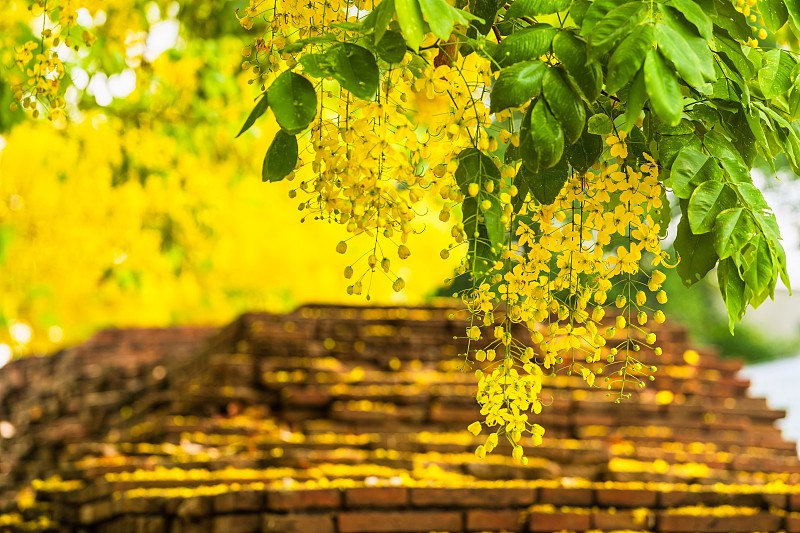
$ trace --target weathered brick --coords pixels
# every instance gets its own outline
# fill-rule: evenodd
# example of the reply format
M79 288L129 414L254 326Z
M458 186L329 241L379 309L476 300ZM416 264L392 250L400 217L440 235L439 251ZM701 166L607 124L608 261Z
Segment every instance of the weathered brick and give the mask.
M308 509L334 509L340 507L341 503L341 492L337 489L311 489L307 490L280 490L270 491L267 495L267 505L270 510L288 511L292 511Z
M800 512L800 493L794 493L789 495L789 510Z
M652 513L642 514L641 515L628 510L622 510L608 509L595 511L592 515L592 525L594 529L603 530L648 530L655 522L655 518Z
M408 489L404 487L360 487L348 489L344 494L346 507L405 507L408 502Z
M514 488L473 489L467 488L419 488L411 490L411 504L415 506L453 506L476 507L522 507L536 503L536 489Z
M653 491L643 490L609 489L598 489L596 492L596 502L599 506L631 508L640 507L646 507L651 508L656 506L658 497L658 493Z
M549 532L565 530L585 531L591 527L591 515L588 513L584 514L557 512L552 513L536 512L529 513L527 525L530 532Z
M524 524L524 518L521 512L512 510L469 510L466 514L466 531L521 531Z
M594 502L593 493L592 489L584 488L541 488L539 491L539 503L557 505L580 506L591 506Z
M265 514L262 518L262 532L267 533L336 533L333 517L328 514L293 514L288 515L274 514Z
M800 533L800 516L794 516L790 515L785 518L784 528L787 533Z
M429 512L419 511L397 512L353 512L340 512L337 516L339 533L392 533L430 531L461 531L463 527L462 513L445 511Z
M213 533L260 533L262 522L261 515L252 513L250 514L227 514L215 516L212 522L212 529Z
M165 517L161 516L149 516L145 517L136 517L136 533L164 533L167 529L167 525Z

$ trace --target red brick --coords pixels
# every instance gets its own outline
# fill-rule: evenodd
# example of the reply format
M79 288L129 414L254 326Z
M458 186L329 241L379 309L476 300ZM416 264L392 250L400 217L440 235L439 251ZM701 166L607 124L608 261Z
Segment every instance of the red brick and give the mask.
M263 515L262 528L262 532L267 533L335 533L335 528L333 519L331 515L295 514L283 515L268 514Z
M460 512L433 512L410 511L406 512L342 512L338 514L338 533L391 533L429 531L461 531L463 527L463 520Z
M796 511L800 512L800 493L794 493L789 495L789 510Z
M221 515L213 517L212 526L213 533L260 533L261 529L261 518L259 514L231 514L227 515Z
M472 489L468 488L419 488L411 490L411 504L419 507L432 506L497 507L522 507L530 505L536 502L536 489L512 488Z
M708 533L713 533L767 531L777 531L781 526L782 518L768 513L761 513L750 516L728 516L724 517L706 516L695 516L660 513L657 523L659 532L673 532L677 533L689 531Z
M533 512L528 517L528 531L533 532L551 532L565 530L585 531L591 527L591 514L566 513L560 512L549 513Z
M344 494L347 507L405 507L408 502L408 489L404 487L361 487L357 488L350 488Z
M270 491L267 495L267 500L268 508L272 510L289 511L293 511L305 509L332 509L340 507L341 501L341 495L339 489L316 489L304 490L282 490Z
M650 528L654 523L654 517L650 515L646 517L644 522L638 522L633 512L629 511L600 510L593 513L592 518L592 528L602 530L645 530Z
M658 497L658 493L653 491L643 490L607 489L598 489L596 492L597 505L609 507L623 507L627 508L644 507L652 508L656 506Z
M524 521L522 514L518 511L508 510L469 510L466 514L466 531L521 531Z
M800 516L787 516L785 520L785 524L784 528L787 533L800 533Z
M214 497L213 504L214 512L220 514L242 511L260 512L263 508L264 502L263 492L247 491L239 491L237 492L229 492L221 494Z
M539 492L539 503L557 505L580 506L589 506L593 505L593 493L592 489L584 488L542 488Z

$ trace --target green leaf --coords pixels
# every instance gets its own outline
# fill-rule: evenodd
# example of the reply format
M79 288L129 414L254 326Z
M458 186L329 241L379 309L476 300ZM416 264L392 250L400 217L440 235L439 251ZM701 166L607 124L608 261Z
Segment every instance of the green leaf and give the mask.
M735 39L742 42L745 42L752 37L752 32L743 14L735 10L733 2L726 0L714 0L714 7L717 12L717 16L714 20L715 25L725 30ZM715 30L715 34L719 33Z
M385 32L395 13L395 6L394 0L383 0L362 20L362 31L365 33L374 32L374 42L380 42Z
M717 32L714 37L715 47L723 60L744 79L750 80L753 76L753 72L752 65L743 52L741 44L734 40L725 32Z
M484 190L484 182L488 180L493 182L498 186L500 178L500 171L490 157L475 148L467 148L459 153L458 157L459 163L455 173L455 177L460 189L465 196L469 195L468 188L470 183L477 183L482 191Z
M668 0L667 5L672 7L684 17L688 22L695 26L700 35L707 41L713 39L713 25L712 20L694 0Z
M641 68L647 54L654 47L654 35L652 25L639 25L619 45L609 59L607 70L606 89L609 94L614 94L631 80Z
M654 49L649 51L644 64L644 76L645 84L652 108L658 118L669 125L677 125L681 119L683 108L683 97L674 71L668 67L665 61L657 51Z
M700 87L708 81L716 80L713 64L713 58L706 42L687 33L681 22L671 15L668 8L663 8L664 19L655 25L655 37L658 43L659 50L672 64L680 76L690 85L694 87Z
M745 282L739 277L738 269L732 259L728 258L720 261L717 269L718 279L720 290L726 305L729 321L729 331L733 334L735 323L743 317L747 304L745 297Z
M633 1L614 8L595 24L587 37L587 48L590 57L596 58L612 49L618 41L630 33L643 19L646 13L646 8L644 2Z
M647 92L644 77L643 69L641 69L635 77L629 88L627 96L627 104L625 110L623 123L620 125L620 129L624 131L630 132L636 123L642 112L647 99Z
M800 1L796 0L785 0L784 4L787 9L789 18L794 26L792 27L792 31L797 38L797 28L800 28Z
M583 173L590 167L595 164L602 153L604 146L603 140L600 136L585 132L578 140L577 142L566 148L565 153L570 165L577 171Z
M541 24L530 28L526 28L515 32L503 39L494 55L495 59L500 67L505 67L523 61L535 60L549 51L557 30L548 24Z
M739 207L724 210L717 216L712 232L714 247L717 254L721 259L727 258L740 251L749 242L757 236L755 225L752 218L744 208Z
M580 34L585 37L588 37L596 24L601 20L610 12L616 8L633 0L594 0L587 9L581 21L581 29Z
M542 90L542 81L547 67L540 60L520 62L502 69L498 78L492 88L490 112L495 113L511 107L518 107L540 94Z
M482 35L486 35L490 30L495 21L498 10L506 3L502 0L470 0L469 5L469 11L482 20L473 20L471 26L476 30L472 30Z
M264 94L251 111L242 127L236 137L237 138L240 136L252 126L257 119L265 113L269 106L267 94Z
M773 32L777 32L788 21L788 11L785 2L782 0L760 0L758 3L758 9L767 28Z
M476 19L477 17L455 8L451 6L444 0L418 0L422 13L430 28L432 33L438 38L442 40L447 40L451 35L454 25L457 24L468 26L470 19Z
M737 197L735 191L720 181L707 181L700 184L694 191L690 199L687 214L691 230L695 235L706 233L712 230L717 216L723 211L736 205Z
M408 46L417 52L425 34L425 26L419 0L394 0L397 19L399 26Z
M600 65L588 63L586 43L568 31L563 30L557 33L552 42L553 50L556 56L587 102L592 103L596 100L601 91L603 83L603 77Z
M708 152L719 160L723 168L735 182L749 183L753 181L750 175L749 168L742 159L740 153L732 143L719 132L713 130L706 133L703 139L703 145L708 151Z
M371 99L377 91L379 82L379 69L373 54L365 48L351 43L338 43L328 48L325 54L326 61L330 69L331 74L339 83L345 89L358 98L365 99Z
M569 15L575 22L580 27L583 23L584 17L589 8L591 4L588 0L573 0L569 11Z
M549 108L561 125L568 143L573 144L582 134L586 120L586 113L583 103L578 95L571 88L558 68L547 68L542 81L542 91Z
M565 11L571 5L571 0L515 0L505 14L505 19L508 20L521 17L533 17Z
M587 131L592 134L603 135L611 134L613 130L613 123L607 114L599 113L591 116L588 120L588 124Z
M495 195L488 195L487 199L491 202L491 206L488 210L483 210L484 222L490 242L494 246L502 245L505 241L506 227L502 221L503 209L498 197Z
M787 52L779 49L774 49L764 53L764 59L762 68L758 72L758 80L761 90L766 98L771 99L786 94L792 85L792 81L790 75L796 63Z
M683 149L689 147L693 148L699 151L702 150L702 144L700 139L694 134L686 135L661 135L657 137L659 161L665 168L671 168L679 152Z
M331 70L324 55L320 54L306 54L297 61L303 66L303 72L317 78L323 78L332 76Z
M296 133L306 128L316 115L317 109L317 95L312 83L302 76L290 71L285 71L275 80L268 90L268 95L273 112L279 125L289 133Z
M549 205L553 203L569 177L569 169L566 161L562 160L552 168L538 172L533 172L523 165L518 172L516 179L524 183L527 189L537 201L544 205Z
M722 172L714 159L693 148L687 147L679 152L672 165L670 173L670 180L673 193L679 198L689 199L692 193L697 186L707 181L720 181L722 177Z
M276 135L266 153L262 167L262 181L276 182L280 181L292 172L296 166L298 161L298 144L295 136L285 132L284 130L278 130Z
M711 233L696 235L692 233L686 216L684 214L679 222L674 247L679 256L679 260L676 270L685 286L690 286L703 278L717 263L718 258L713 246Z
M531 107L523 121L521 131L521 153L523 162L531 172L536 173L553 166L561 159L564 147L564 134L558 122L549 109L543 99L538 99Z
M753 295L749 298L754 307L758 305L769 296L774 296L774 289L778 274L777 267L774 263L766 238L760 237L754 240L751 244L753 257L749 264L745 270L742 277L749 291Z
M388 29L384 34L380 41L376 43L376 52L381 59L391 64L399 64L403 59L407 50L405 41L400 33Z

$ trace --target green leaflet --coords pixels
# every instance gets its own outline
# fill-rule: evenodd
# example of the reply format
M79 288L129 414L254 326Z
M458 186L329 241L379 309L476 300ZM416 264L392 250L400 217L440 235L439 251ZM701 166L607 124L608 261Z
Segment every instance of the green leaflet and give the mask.
M748 298L753 306L756 307L768 297L774 296L774 289L778 276L777 265L775 265L766 239L762 237L757 237L751 244L752 251L751 252L752 258L744 271L742 276L747 288Z
M290 133L296 133L306 128L316 115L317 109L317 95L313 84L304 77L289 70L279 75L270 87L267 94L275 117L280 127Z
M473 37L477 34L486 35L490 30L495 21L499 8L505 3L501 0L470 0L469 4L469 11L481 20L476 19L472 21L469 35Z
M716 80L713 63L713 58L706 42L701 38L691 34L687 29L685 24L672 13L670 8L662 7L661 11L664 17L655 27L655 37L658 43L659 50L673 65L681 77L690 85L694 87L700 87L708 81Z
M618 41L630 33L635 26L643 19L646 13L645 3L634 1L615 8L609 12L593 26L587 37L587 48L590 58L597 58L606 53L616 45Z
M519 169L515 179L515 183L523 183L526 190L530 192L537 201L544 205L548 205L553 203L569 177L569 169L566 161L562 159L560 162L553 167L539 172L533 172L523 165Z
M711 233L696 235L692 233L685 213L680 219L674 244L675 249L679 256L680 260L676 268L678 274L685 285L690 286L703 278L717 263L718 258L713 246Z
M584 132L577 142L566 148L565 152L566 158L575 170L579 172L584 172L595 163L602 153L604 146L602 137L588 132Z
M729 321L729 330L733 334L735 323L743 317L747 303L745 296L745 283L740 277L736 266L732 259L728 258L720 261L717 269L718 279L720 290L726 305Z
M774 32L778 31L788 21L788 11L786 5L783 0L760 0L758 3L758 9L767 28Z
M652 108L658 118L669 125L675 126L680 122L683 109L683 99L677 79L674 72L666 63L657 50L651 49L646 58L644 65L644 81Z
M382 37L376 44L376 52L381 59L391 64L396 64L401 62L405 55L406 51L406 45L405 41L400 33L391 30L387 30Z
M418 0L422 13L430 28L432 33L438 38L442 40L446 40L450 37L454 25L457 24L468 26L470 21L478 18L457 8L451 6L444 0Z
M502 40L493 57L502 68L521 61L528 61L537 59L549 51L557 30L548 24L541 24L530 28L526 28L515 32Z
M343 88L349 91L355 96L362 99L371 99L377 91L379 82L379 69L373 54L365 48L351 43L338 43L328 48L325 54L326 62L330 70L330 74L336 79Z
M607 135L612 133L613 129L613 124L609 116L603 113L599 113L591 116L588 121L588 125L587 129L590 134Z
M494 113L512 107L518 107L541 94L543 77L547 68L543 62L535 60L520 62L502 69L498 78L492 88L490 112Z
M610 12L616 8L634 0L593 0L582 17L580 34L585 37L588 37L596 24Z
M713 38L713 24L711 19L694 0L668 0L666 5L673 7L678 12L690 23L695 26L700 35L708 42Z
M763 67L758 72L758 80L761 90L766 98L771 99L786 94L792 85L791 73L796 63L788 53L779 49L770 50L764 54Z
M647 54L654 47L654 34L652 26L645 24L637 27L623 40L610 57L607 68L606 89L609 94L614 94L631 80L641 68Z
M497 249L492 246L486 225L479 217L485 218L484 213L480 210L477 199L472 197L466 197L462 204L462 212L464 228L468 236L469 248L467 258L471 268L472 274L478 277L485 276L498 256Z
M543 99L537 99L531 106L522 123L520 144L522 160L531 172L536 173L553 166L561 159L564 147L564 134L558 122L549 109Z
M563 30L557 33L552 41L553 51L584 98L589 103L593 103L600 94L603 83L602 70L598 64L588 62L586 46L584 42L569 31Z
M541 15L556 13L566 10L571 5L571 0L515 0L505 14L505 18L508 20L521 17L535 17Z
M620 126L621 130L629 132L631 131L642 112L647 99L647 92L644 77L643 69L641 69L635 77L629 88L627 98L627 104L624 115L624 120Z
M395 12L395 4L394 0L382 0L378 5L373 8L371 12L367 15L362 22L363 31L367 33L374 30L374 39L376 43L381 41L387 28L393 17Z
M721 134L713 130L706 133L703 139L703 145L708 151L708 152L719 160L723 168L730 176L734 182L751 183L752 179L750 175L749 167L743 161L739 153L732 143Z
M751 79L753 75L752 65L742 51L742 46L728 35L727 32L718 32L715 36L714 41L718 52L723 60L744 79Z
M736 205L737 197L736 192L724 183L717 181L707 181L700 184L693 192L690 199L687 214L691 230L695 235L706 233L712 230L717 216L723 211Z
M498 185L500 178L500 171L489 156L474 148L467 148L458 154L459 165L455 173L455 177L460 189L466 197L468 194L468 187L470 183L477 183L483 191L484 181L489 180Z
M794 25L791 29L797 38L797 32L796 28L800 28L800 0L785 0L784 4L787 10L789 18Z
M239 132L236 136L237 138L250 128L258 118L265 113L269 106L267 94L264 94L258 101L246 119L246 120Z
M720 181L722 177L722 172L714 159L693 148L687 147L679 152L672 165L669 178L673 193L679 198L689 199L697 186L707 181Z
M298 144L295 136L288 133L281 129L277 133L266 153L262 166L262 181L276 182L280 181L292 172L297 164L298 160Z
M417 52L425 34L425 25L420 5L418 0L394 0L397 21L408 46Z
M505 225L502 221L503 209L498 197L495 195L488 195L487 199L489 200L491 205L489 209L482 209L484 218L484 224L491 243L494 246L502 245L504 243L506 230Z
M752 218L744 208L740 207L723 210L716 218L712 233L714 247L718 256L722 259L729 257L738 252L749 242L756 236L756 228Z
M583 102L568 84L564 76L558 68L546 68L542 82L542 91L549 108L561 125L567 142L572 145L582 134L586 120L586 114Z
M332 75L328 64L324 55L322 54L306 54L297 61L303 66L303 72L311 76L318 78L324 78Z
M717 13L717 17L713 20L716 26L725 30L735 39L740 41L745 42L752 37L752 32L743 14L737 11L734 7L733 3L728 0L713 0L714 8ZM716 27L714 33L718 33Z

